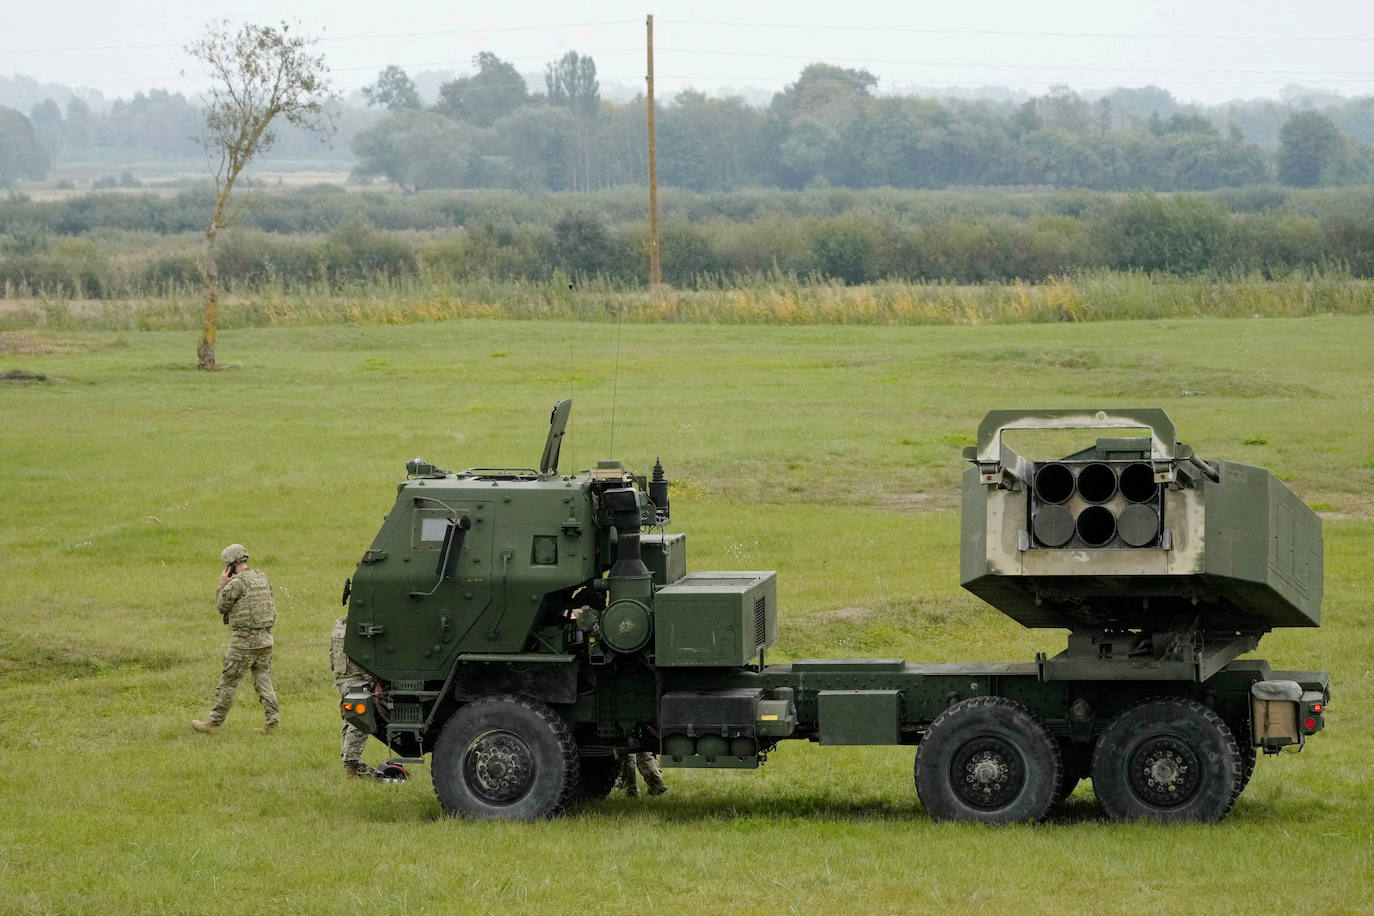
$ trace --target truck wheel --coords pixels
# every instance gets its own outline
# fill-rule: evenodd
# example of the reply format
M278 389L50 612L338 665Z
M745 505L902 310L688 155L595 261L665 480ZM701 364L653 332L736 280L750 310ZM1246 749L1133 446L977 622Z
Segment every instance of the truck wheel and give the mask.
M1002 697L973 697L953 704L933 720L920 744L915 765L915 782L920 801L934 821L960 820L999 825L1044 819L1056 799L1063 775L1058 745L1043 722L1021 703Z
M558 814L569 801L579 779L578 752L570 730L560 715L543 703L524 697L502 695L478 699L460 708L444 726L433 752L432 772L435 791L446 814L480 819L537 820Z
M1087 776L1090 763L1091 748L1085 745L1074 743L1061 738L1058 743L1062 766L1061 777L1054 804L1057 806L1073 794L1082 778Z
M1092 769L1093 790L1104 811L1115 820L1151 819L1166 822L1220 822L1234 803L1242 772L1241 756L1231 731L1219 715L1196 701L1176 696L1151 699L1121 713L1106 726L1094 750Z
M1235 792L1235 797L1239 797L1247 786L1253 774L1256 765L1257 755L1256 747L1239 747L1242 770Z
M619 770L619 761L613 753L605 754L580 754L580 776L573 798L574 803L599 801L609 796L617 781Z

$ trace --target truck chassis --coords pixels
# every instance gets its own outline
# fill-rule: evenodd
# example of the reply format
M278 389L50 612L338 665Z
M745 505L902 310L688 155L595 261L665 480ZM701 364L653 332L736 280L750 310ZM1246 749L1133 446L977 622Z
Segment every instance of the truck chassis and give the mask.
M902 659L814 659L766 665L764 653L777 639L776 574L769 572L686 572L685 535L665 533L668 485L657 465L652 483L608 461L584 475L558 476L557 453L569 403L556 407L540 469L475 469L455 474L412 461L392 512L347 587L349 656L376 676L376 683L342 698L343 717L407 758L431 754L435 791L447 814L530 821L609 794L624 754L653 751L667 768L756 769L785 740L807 740L827 746L915 746L914 782L921 804L934 819L1000 824L1042 820L1086 778L1109 818L1215 823L1225 817L1251 777L1258 754L1300 749L1322 727L1331 684L1323 671L1273 671L1266 661L1240 658L1270 626L1313 623L1320 598L1319 533L1315 593L1278 598L1249 581L1241 583L1248 604L1228 597L1233 575L1219 576L1181 526L1201 518L1201 494L1231 478L1167 439L1159 412L1127 413L1168 444L1153 454L1137 440L1109 440L1065 461L1074 481L1095 463L1125 481L1126 469L1153 460L1157 489L1099 502L1124 518L1143 502L1156 516L1126 549L1053 553L1034 538L1059 538L1060 505L1091 512L1039 482L1039 471L981 436L965 486L965 541L989 546L964 558L965 584L1029 625L1068 626L1071 632L1065 653L1028 662L912 664ZM1008 575L994 536L976 528L985 499L990 528L1018 512L1020 563L1042 564L1041 576ZM1099 594L1064 596L1064 578L1053 564L1099 562L1113 577ZM1124 569L1195 555L1183 577L1122 575ZM1099 412L1090 420L1064 414L1072 424L1108 425L1124 418ZM1225 519L1231 502L1208 503L1209 525ZM993 425L999 434L1023 414L1002 414Z

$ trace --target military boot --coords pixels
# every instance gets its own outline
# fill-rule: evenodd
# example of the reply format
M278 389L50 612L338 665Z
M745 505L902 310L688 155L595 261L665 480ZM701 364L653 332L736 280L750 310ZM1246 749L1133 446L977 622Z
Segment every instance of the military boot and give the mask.
M280 722L270 722L255 730L264 734L274 734L280 729Z
M376 775L376 771L360 760L358 761L344 761L344 768L346 777L351 779L355 778L372 777Z
M218 734L220 730L220 724L212 722L197 720L192 720L190 724L192 728L198 731L209 734Z

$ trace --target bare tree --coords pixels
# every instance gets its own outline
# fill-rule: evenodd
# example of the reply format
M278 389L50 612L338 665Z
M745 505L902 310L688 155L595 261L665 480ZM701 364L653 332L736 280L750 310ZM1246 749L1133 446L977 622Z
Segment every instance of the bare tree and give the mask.
M205 65L215 81L205 98L205 131L199 139L212 163L219 162L214 171L216 204L206 232L201 267L207 299L197 357L200 370L214 370L219 288L215 251L216 235L239 214L226 209L236 180L251 160L270 149L277 139L271 123L280 116L291 124L325 135L333 133L333 121L325 105L338 98L322 56L313 55L316 38L294 33L285 21L278 27L247 24L233 33L228 20L216 20L209 25L204 36L185 50Z

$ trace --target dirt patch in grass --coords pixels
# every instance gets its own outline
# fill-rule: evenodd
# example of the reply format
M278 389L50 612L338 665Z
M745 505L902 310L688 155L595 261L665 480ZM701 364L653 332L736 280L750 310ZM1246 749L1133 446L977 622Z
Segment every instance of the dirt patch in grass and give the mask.
M31 331L0 331L0 354L11 356L41 356L87 352L96 348L88 343L54 337Z
M899 512L928 511L943 511L958 507L959 493L934 495L919 493L890 494L884 496L875 503L875 508L888 511Z
M1319 516L1325 520L1365 520L1374 519L1374 495L1350 493L1333 493L1329 494L1318 494L1308 502L1314 506Z
M0 372L0 381L11 382L46 382L50 380L45 374L16 369Z
M0 679L22 679L31 683L101 675L119 671L134 670L157 671L188 663L196 659L183 653L144 648L86 645L62 638L17 636L0 639Z
M874 609L863 607L844 607L823 611L815 615L818 620L861 620L874 615Z

